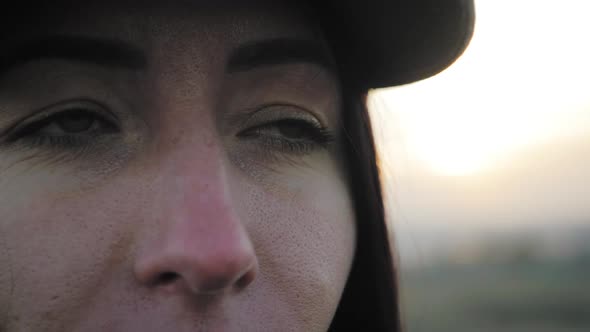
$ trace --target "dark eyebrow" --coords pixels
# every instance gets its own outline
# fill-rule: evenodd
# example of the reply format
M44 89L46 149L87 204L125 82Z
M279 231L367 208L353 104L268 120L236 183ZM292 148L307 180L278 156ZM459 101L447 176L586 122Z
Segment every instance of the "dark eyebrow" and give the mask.
M132 69L140 69L147 66L147 59L144 53L139 49L127 43L120 41L77 36L48 36L46 37L20 42L4 51L0 55L0 73L1 73L12 67L41 59L62 59L86 62L99 65Z
M322 66L329 70L333 71L335 66L334 61L327 47L322 43L309 40L289 39L274 39L263 41L250 43L242 45L233 51L230 56L227 65L227 72L237 72L249 70L259 67L265 66L294 63L310 63Z

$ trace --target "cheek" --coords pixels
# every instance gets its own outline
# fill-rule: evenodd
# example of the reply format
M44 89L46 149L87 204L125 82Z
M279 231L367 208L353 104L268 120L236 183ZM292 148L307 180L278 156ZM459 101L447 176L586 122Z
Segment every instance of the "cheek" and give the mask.
M120 181L107 184L94 190L70 190L81 185L75 181L64 187L67 177L45 177L55 180L55 185L64 191L58 192L47 185L39 186L23 181L1 179L4 185L18 186L19 190L0 190L0 309L0 326L26 326L28 330L66 330L65 325L85 318L99 300L107 308L131 306L140 294L132 283L130 274L136 244L142 239L142 224L160 209L149 194L155 190L139 180ZM278 330L326 331L336 309L348 275L354 253L355 226L351 201L346 186L335 170L319 172L304 168L295 168L275 174L267 174L262 182L239 172L232 172L233 202L255 248L260 269L257 279L240 298L233 302L236 306L231 315L248 324L260 324L262 331L272 324ZM270 312L274 323L260 317L269 317ZM113 294L112 298L105 296L109 292Z
M0 326L26 326L30 330L56 330L65 329L61 325L82 311L88 300L94 298L104 284L125 262L133 239L125 221L131 219L123 203L125 198L113 190L65 197L44 187L23 187L17 191L11 191L21 195L10 197L4 189L0 195L0 213L4 216L0 222L0 272L0 310L5 316L0 318ZM128 204L129 196L125 195Z
M259 281L270 295L260 302L278 301L284 308L283 315L288 314L298 323L301 330L326 330L337 307L352 263L355 245L355 229L354 214L350 197L345 184L339 179L330 175L316 173L303 176L297 181L292 181L290 186L278 186L252 187L247 193L247 199L239 200L246 203L248 230L256 249L260 265Z

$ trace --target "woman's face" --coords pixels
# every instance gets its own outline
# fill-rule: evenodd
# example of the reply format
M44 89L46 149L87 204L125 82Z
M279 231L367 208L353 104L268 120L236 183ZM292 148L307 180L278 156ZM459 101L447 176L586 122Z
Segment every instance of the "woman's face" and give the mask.
M301 12L285 3L243 7L234 4L217 8L188 2L171 4L131 6L86 4L11 41L2 41L2 53L15 55L0 71L0 331L322 331L328 328L339 301L353 260L355 232L352 204L343 162L339 87L321 37Z

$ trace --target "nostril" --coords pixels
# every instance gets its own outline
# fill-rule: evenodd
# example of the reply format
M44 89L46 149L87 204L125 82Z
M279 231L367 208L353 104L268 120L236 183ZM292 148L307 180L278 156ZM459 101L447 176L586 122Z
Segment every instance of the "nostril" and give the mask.
M239 289L243 289L247 287L248 285L252 283L255 278L256 272L256 268L251 268L237 280L236 279L235 286Z
M245 275L241 277L236 281L236 284L235 284L238 289L242 289L249 285L251 281L252 278L251 278L246 275Z
M161 273L155 281L155 284L162 285L166 285L174 282L180 277L177 273L173 272L163 272L165 273Z

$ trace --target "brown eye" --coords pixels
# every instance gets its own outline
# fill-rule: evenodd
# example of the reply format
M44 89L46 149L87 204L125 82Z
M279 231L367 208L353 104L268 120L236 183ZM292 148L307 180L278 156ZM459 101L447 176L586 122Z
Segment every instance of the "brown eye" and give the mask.
M110 121L105 119L105 117L93 111L82 108L74 108L46 117L45 119L35 123L25 130L25 134L30 135L30 134L56 136L73 135L91 135L112 132L116 131L116 126Z
M281 135L288 139L302 139L308 137L310 129L305 126L301 125L300 121L281 120L283 121L279 121L275 124L276 128Z
M54 120L59 129L66 133L79 133L87 131L92 128L93 125L97 120L96 116L88 112L73 110L72 111L68 111L61 114Z
M97 107L81 107L74 107L58 112L46 115L42 115L17 129L11 134L7 140L8 143L16 142L31 143L28 145L36 147L47 144L64 148L86 146L91 144L102 136L113 134L120 132L116 119L112 117L105 111L93 110Z

